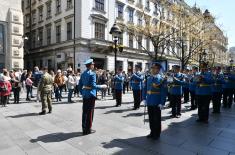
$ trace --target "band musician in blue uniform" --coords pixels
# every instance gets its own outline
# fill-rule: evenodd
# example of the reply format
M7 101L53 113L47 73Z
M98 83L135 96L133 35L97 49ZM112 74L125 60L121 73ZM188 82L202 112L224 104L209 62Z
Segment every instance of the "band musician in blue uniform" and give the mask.
M134 106L133 110L139 109L140 108L140 104L142 100L142 95L143 83L144 77L141 73L141 66L137 65L135 67L135 71L131 77L130 79L131 85L133 92L134 102Z
M162 67L159 63L155 62L153 62L151 68L151 74L147 79L147 81L145 81L145 85L143 91L143 103L147 105L149 120L150 129L150 133L147 137L155 140L159 138L160 137L161 129L161 110L162 108L165 104L167 93L167 86L166 81L162 76L160 73L160 70Z

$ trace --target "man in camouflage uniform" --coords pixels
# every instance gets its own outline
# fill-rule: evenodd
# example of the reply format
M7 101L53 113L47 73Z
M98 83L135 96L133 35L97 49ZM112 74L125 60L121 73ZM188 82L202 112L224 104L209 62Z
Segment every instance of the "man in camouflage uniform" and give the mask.
M48 69L46 68L44 68L43 73L43 75L39 83L39 89L42 105L42 111L38 114L40 115L44 115L46 114L46 110L48 106L49 112L50 114L52 111L52 105L51 98L52 92L53 80L52 76L48 73Z

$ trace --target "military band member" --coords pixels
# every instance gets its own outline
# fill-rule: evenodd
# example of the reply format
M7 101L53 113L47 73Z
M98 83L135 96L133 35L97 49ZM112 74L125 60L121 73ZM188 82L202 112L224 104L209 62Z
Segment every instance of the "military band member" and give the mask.
M52 103L51 99L52 93L52 89L54 81L52 77L48 72L48 69L45 67L43 71L43 74L41 79L39 83L38 90L39 90L42 104L42 111L38 114L40 115L44 115L46 114L46 110L47 108L49 109L49 113L53 112L52 111Z
M228 67L226 71L226 73L224 73L224 77L223 90L223 107L226 108L231 108L231 107L233 100L233 94L235 79L235 74L232 74L231 71L231 67Z
M183 80L184 77L182 73L180 73L180 67L179 65L175 65L174 67L173 65L173 72L174 70L173 77L174 81L173 82L170 86L170 102L172 109L172 113L171 117L174 118L179 118L181 115L181 98L183 93L182 89L182 85L186 84L185 83Z
M221 67L216 67L214 74L213 73L214 82L212 86L212 97L213 109L213 113L220 113L221 104L222 92L222 91L223 75L221 71Z
M131 81L131 85L133 92L134 102L134 106L133 110L139 109L140 108L140 104L142 100L142 95L143 83L144 77L141 73L141 66L137 65L135 67L135 71L131 77L130 79Z
M94 71L94 64L93 59L88 59L84 64L84 66L85 64L87 69L81 74L81 77L79 83L79 89L82 95L83 99L83 104L82 123L83 135L85 135L90 134L95 132L95 130L92 130L92 124L94 115L94 111L96 96L96 90L99 89L106 89L107 87L107 85L96 85L96 74Z
M165 79L163 78L161 74L159 74L161 67L162 66L158 63L154 62L151 67L151 74L147 79L145 86L143 90L143 102L147 105L149 120L150 129L150 133L147 137L155 140L159 138L160 137L161 129L161 110L162 108L165 104L167 92L167 88Z
M202 63L201 68L201 72L198 76L196 91L198 107L198 118L197 122L201 122L208 123L209 115L209 107L212 93L211 88L212 83L213 85L213 78L211 73L209 72L208 71L207 67L207 63Z
M182 87L183 87L183 93L184 99L184 103L188 103L189 101L189 75L190 77L189 73L189 69L185 69L184 74L184 78L186 82Z
M195 110L197 107L198 106L196 100L197 102L196 97L195 91L196 89L196 77L198 74L198 68L197 66L193 66L192 68L192 72L190 76L192 77L190 77L189 88L191 99L191 106L190 110Z
M124 77L122 74L122 68L119 68L118 71L117 76L116 74L114 78L114 82L115 86L114 84L115 89L116 101L116 107L121 106L122 102L122 93L123 89Z

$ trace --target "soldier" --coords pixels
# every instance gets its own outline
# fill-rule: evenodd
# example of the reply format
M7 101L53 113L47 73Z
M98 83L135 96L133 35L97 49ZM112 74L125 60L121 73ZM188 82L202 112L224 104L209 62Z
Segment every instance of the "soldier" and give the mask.
M221 102L222 94L222 87L223 79L223 75L221 71L221 67L217 67L216 69L215 67L215 71L213 75L214 81L214 82L212 86L212 97L213 109L213 113L220 113Z
M232 74L231 69L231 67L228 67L226 71L226 73L224 73L223 91L223 107L226 108L231 108L231 107L233 100L233 92L235 80L235 74Z
M183 84L183 89L184 103L188 103L189 101L189 69L185 69L184 74L185 75L183 75L186 82L184 86Z
M195 93L196 87L196 79L195 79L198 73L198 68L197 66L193 66L192 68L192 72L189 83L189 88L191 99L191 106L190 110L195 110L197 108L196 97Z
M167 93L167 89L166 82L160 73L159 73L162 66L158 63L157 62L153 62L151 68L151 74L147 79L145 86L143 90L143 103L147 105L149 120L150 130L151 130L149 135L147 135L147 138L150 138L155 140L159 138L160 138L161 130L161 110L162 108L165 104Z
M198 118L197 122L201 122L208 123L209 115L209 106L211 98L212 93L211 88L212 83L213 85L213 78L211 73L209 72L208 71L207 67L207 63L203 62L201 65L201 71L200 75L197 76L197 82L196 91L198 107Z
M94 111L96 96L96 90L99 89L106 89L107 87L107 85L96 85L96 74L94 71L94 64L93 59L88 59L84 64L84 66L85 64L87 69L81 74L81 77L79 83L79 89L82 95L83 99L83 104L82 123L83 135L87 135L95 132L96 131L91 129L94 115Z
M115 86L114 84L115 89L116 101L116 107L121 106L122 102L122 92L123 88L124 76L122 74L122 68L119 68L117 75L114 77L114 82Z
M140 108L140 104L142 100L142 93L143 83L144 77L141 73L141 66L137 65L135 67L135 74L134 72L130 79L131 81L131 86L133 91L134 101L134 106L133 110L136 110Z
M184 77L182 73L180 73L180 66L178 65L174 65L173 68L174 71L173 76L174 81L173 82L170 86L170 103L172 107L172 113L171 117L174 118L179 118L181 115L181 98L183 93L182 90L182 85L184 84L183 79Z
M50 113L52 112L52 108L51 97L52 93L53 81L54 81L52 77L48 72L48 69L45 67L43 71L43 75L39 83L39 88L38 88L41 99L42 105L42 111L38 114L40 115L44 115L46 114L46 110L48 106L49 112Z

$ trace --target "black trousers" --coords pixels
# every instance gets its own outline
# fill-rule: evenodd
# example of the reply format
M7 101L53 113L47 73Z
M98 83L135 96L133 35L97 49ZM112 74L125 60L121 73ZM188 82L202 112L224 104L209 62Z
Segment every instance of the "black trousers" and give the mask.
M20 92L20 88L15 88L14 91L14 103L19 103L19 98Z
M184 98L184 103L187 103L189 100L189 88L183 88Z
M225 90L224 88L223 95L223 106L226 107L230 108L232 104L233 100L233 89L231 88L226 88Z
M94 115L95 99L97 98L93 97L92 98L86 99L84 97L83 102L83 106L82 121L82 126L83 132L85 132L86 133L91 131L92 124Z
M170 102L172 109L172 115L174 116L182 114L181 113L181 95L172 95L171 93Z
M191 109L196 109L197 107L196 98L195 91L190 91L191 101Z
M6 106L6 105L8 101L8 96L1 96L1 104L2 106Z
M142 90L133 90L134 103L134 107L135 109L140 108L140 104L142 100Z
M126 88L126 82L124 82L123 85L123 91L122 89L123 93L124 94L125 94Z
M149 121L150 131L151 131L150 134L155 137L159 137L161 132L161 111L159 107L157 106L147 106L148 110Z
M213 112L218 113L220 112L221 104L222 93L218 92L214 92L212 98L213 108Z
M122 90L117 90L116 88L115 92L116 100L116 105L118 105L118 106L122 104Z
M198 116L200 121L208 121L209 117L209 108L211 97L210 95L197 95L198 105Z

